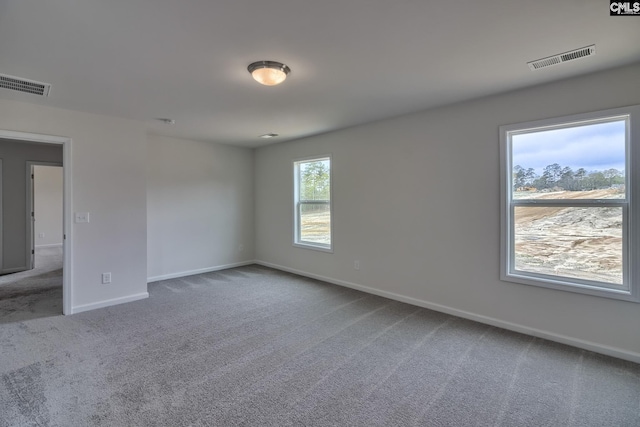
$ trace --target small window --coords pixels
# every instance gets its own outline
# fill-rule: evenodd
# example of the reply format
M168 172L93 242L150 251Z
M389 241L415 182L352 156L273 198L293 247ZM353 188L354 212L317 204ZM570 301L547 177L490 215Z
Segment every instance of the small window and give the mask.
M295 210L294 245L326 251L332 251L332 234L331 183L331 157L323 157L297 161L294 162L294 202Z
M638 301L638 270L632 261L637 257L639 220L637 174L640 164L632 138L638 138L639 106L582 115L501 127L502 159L502 219L501 276L503 280L615 298Z

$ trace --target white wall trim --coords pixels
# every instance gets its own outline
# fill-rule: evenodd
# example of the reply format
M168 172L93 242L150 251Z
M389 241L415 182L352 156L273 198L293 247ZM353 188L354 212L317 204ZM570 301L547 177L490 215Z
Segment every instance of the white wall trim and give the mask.
M248 260L250 261L245 261L211 267L193 270L179 272L156 276L151 277L147 278L147 283L150 283L162 280L165 280L183 277L199 274L222 270L232 268L244 266L258 263L253 260Z
M22 267L17 267L6 269L0 271L0 274L10 274L14 273L21 272L28 270L26 266L20 266Z
M259 260L254 263L261 265L342 286L417 306L467 319L513 331L599 353L633 362L640 363L640 353L600 344L530 327L493 318L418 299L354 283L327 277Z
M68 314L75 314L83 312L107 307L121 304L135 301L148 298L149 296L148 292L143 292L145 293L141 293L123 297L100 301L95 303L71 307L71 312Z
M36 249L39 248L58 247L60 247L64 245L61 243L56 243L54 244L36 245L35 246Z
M3 254L3 245L4 239L3 241L4 226L0 222L0 273L4 272L3 271L3 261L4 263ZM4 159L0 158L0 216L3 212L3 195L2 191L3 183L3 178L2 172L3 160Z

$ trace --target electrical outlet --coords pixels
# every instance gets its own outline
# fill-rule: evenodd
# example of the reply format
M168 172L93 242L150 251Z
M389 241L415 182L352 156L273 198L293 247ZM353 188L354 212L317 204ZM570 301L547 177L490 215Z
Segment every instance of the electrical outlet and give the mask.
M109 272L105 273L102 273L102 284L107 284L111 283L111 273Z
M359 260L355 260L354 263L354 269L356 270L360 270L360 262Z
M42 232L38 234L39 239L40 238L44 238L45 237L45 233L42 233Z

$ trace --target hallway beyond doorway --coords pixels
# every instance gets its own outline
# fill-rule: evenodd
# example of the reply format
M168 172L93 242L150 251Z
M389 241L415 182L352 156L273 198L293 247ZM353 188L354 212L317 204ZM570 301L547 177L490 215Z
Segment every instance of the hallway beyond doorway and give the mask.
M43 317L62 315L62 286L63 250L61 245L54 247L35 248L35 269L22 272L0 276L0 324L16 322Z

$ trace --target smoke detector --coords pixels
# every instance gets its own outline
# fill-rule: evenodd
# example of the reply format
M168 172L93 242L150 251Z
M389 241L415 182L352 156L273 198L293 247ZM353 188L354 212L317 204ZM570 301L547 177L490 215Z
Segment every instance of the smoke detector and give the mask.
M527 64L531 70L534 70L560 64L566 62L575 60L589 56L595 55L595 45L591 45L586 47L559 54L544 58L529 62Z
M50 93L51 85L47 83L40 82L9 75L0 74L0 88L1 88L43 96L48 97Z

